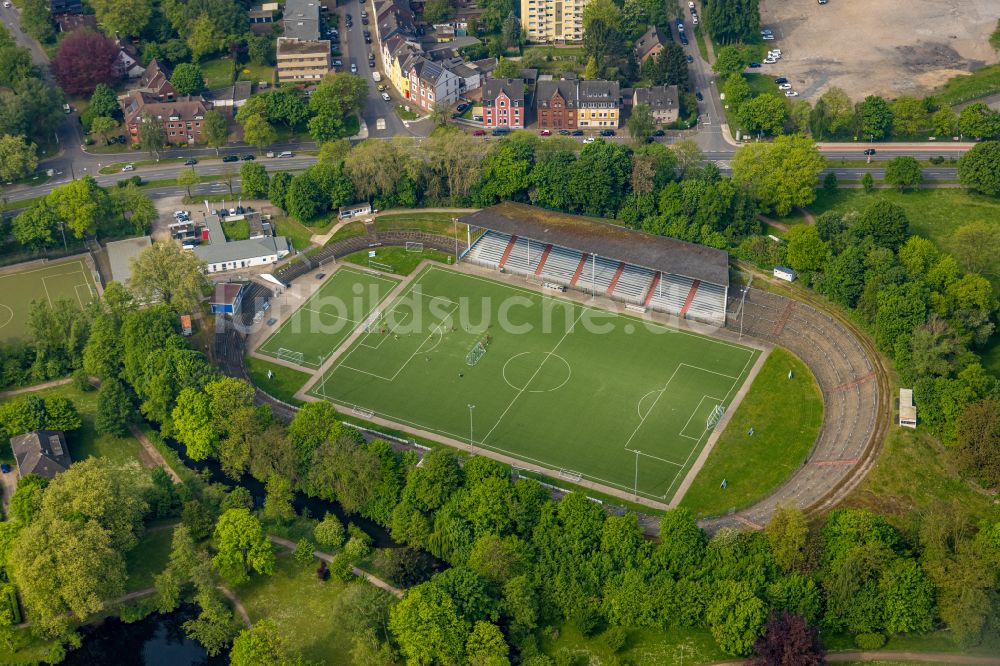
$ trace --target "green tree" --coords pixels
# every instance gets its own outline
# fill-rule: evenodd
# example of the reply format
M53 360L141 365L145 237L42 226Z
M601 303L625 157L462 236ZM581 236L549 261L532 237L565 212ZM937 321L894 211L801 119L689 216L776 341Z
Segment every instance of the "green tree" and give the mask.
M796 270L803 271L814 271L823 268L829 255L829 244L821 239L818 232L814 226L796 226L789 230L787 235L788 245L787 256L789 265Z
M871 173L866 171L862 177L861 183L864 191L867 194L871 193L874 189L874 179Z
M44 490L50 481L36 474L26 474L18 479L14 495L10 498L8 511L10 516L23 525L29 525L41 509Z
M177 186L185 188L188 197L192 196L191 191L191 187L200 183L201 181L200 177L193 167L191 167L180 171L177 177Z
M195 95L201 93L205 88L205 81L200 66L194 63L179 63L175 67L172 73L170 83L180 95Z
M963 469L985 487L990 488L1000 485L1000 406L995 400L990 399L971 403L963 407L956 424L956 455Z
M241 121L243 125L243 137L245 142L255 147L259 150L277 141L277 133L264 116L260 115L250 116L246 121Z
M324 195L318 184L311 174L307 172L294 177L288 189L286 197L286 204L289 215L303 222L309 222L329 209L328 200Z
M242 194L248 198L262 198L267 196L269 184L269 178L265 165L253 161L249 161L242 164L240 168L241 188Z
M112 209L122 217L123 221L130 223L137 234L145 234L150 225L158 218L159 213L152 199L135 184L130 182L123 187L117 187L111 190L110 198Z
M212 562L223 577L236 584L247 581L251 571L264 575L271 575L274 570L275 559L270 542L259 520L246 509L230 509L221 515L216 525L214 535L218 551Z
M178 313L191 312L196 308L208 284L204 271L204 264L193 254L182 250L176 243L157 243L142 251L132 262L132 273L129 283L131 291L148 303L159 301L170 304Z
M272 475L268 480L266 486L266 493L264 505L264 515L267 519L279 522L287 522L295 517L295 512L292 505L293 491L290 482L286 479L277 475Z
M887 101L878 96L870 95L859 104L860 130L862 139L881 140L889 135L892 122L892 111Z
M107 141L107 136L116 129L119 125L118 121L111 117L107 116L97 116L91 121L90 128L91 133L100 136L103 140Z
M24 137L4 134L0 138L0 180L7 181L16 180L34 173L38 163L35 145L25 141Z
M58 243L56 231L60 225L60 221L53 207L46 199L42 199L14 217L11 223L11 232L15 240L22 245L30 249L40 249L54 246Z
M738 107L736 115L745 130L752 133L759 133L771 135L778 134L782 131L787 114L787 108L784 100L774 95L765 94L754 97L744 102Z
M776 562L785 572L791 572L798 568L803 562L805 558L805 550L808 533L808 526L805 516L802 511L791 505L785 505L778 508L774 513L765 530Z
M943 136L941 137L954 136L958 131L958 116L950 106L944 106L933 114L931 118L931 123L932 129L936 136Z
M336 550L342 546L344 541L344 527L334 514L326 513L323 520L318 523L314 528L313 535L320 547L329 551Z
M220 148L228 144L229 138L229 128L228 119L216 110L209 110L205 115L203 122L203 131L202 135L207 145L216 149L217 156Z
M112 88L106 84L100 83L95 88L91 96L88 110L95 118L100 116L113 117L120 117L121 111L115 94Z
M141 117L138 130L139 143L140 147L151 155L159 159L159 153L167 146L167 134L161 122L151 115L147 113Z
M923 179L923 174L922 169L919 163L915 158L908 156L901 156L891 159L885 168L885 179L886 183L897 187L901 192L919 186Z
M907 96L901 96L891 103L893 133L900 136L915 136L928 130L928 112L923 100L915 97Z
M360 112L364 105L368 91L368 82L361 77L345 73L332 73L325 76L309 99L308 110L315 115L326 114L342 120L351 114Z
M725 96L725 104L737 111L743 103L752 98L752 91L746 78L740 73L732 73L726 80L723 89Z
M713 71L725 77L729 77L735 74L741 74L747 69L752 58L750 51L745 46L738 44L732 44L718 49L716 53L716 60L713 66Z
M904 244L909 235L909 222L904 209L900 206L882 197L878 197L863 212L851 230L853 234L860 239L871 237L874 243L878 246L895 250Z
M123 37L132 37L139 36L151 19L153 12L153 0L93 0L91 5L95 11L98 20L108 34L112 35L117 34Z
M288 211L288 191L293 180L293 176L289 172L279 171L272 175L268 188L268 195L269 201L283 211Z
M987 141L978 144L961 156L958 163L958 176L962 185L974 191L991 196L1000 195L1000 141Z
M772 144L756 143L738 148L732 162L733 182L746 188L765 210L772 210L780 216L787 215L794 206L807 206L815 200L815 186L819 175L825 166L825 161L812 140L804 137L792 135L777 137Z
M111 209L110 200L107 194L91 176L86 177L54 188L47 198L48 203L58 218L65 223L77 238L81 238L86 234L93 234L109 216Z
M983 102L976 102L962 109L959 115L958 126L961 134L969 138L984 139L991 139L1000 138L1000 112L994 111Z
M654 132L656 127L651 108L648 105L640 104L633 107L632 113L626 124L630 135L634 143L638 145L643 145Z
M127 426L133 414L133 406L120 381L115 378L104 379L98 392L97 409L94 426L98 433L122 436L127 430Z
M417 664L444 663L457 663L462 659L469 631L468 625L458 614L451 598L437 586L432 583L425 583L410 589L399 603L390 610L389 626L405 658L411 663Z
M273 666L296 666L303 663L300 659L294 656L289 646L287 637L281 633L276 625L270 619L257 621L250 629L245 629L234 639L230 655L230 665L235 666L257 666L263 664L269 664Z
M201 60L205 56L219 51L224 47L225 35L208 13L202 13L190 24L186 39L186 43L191 53L192 60L196 62Z
M191 388L185 388L178 394L175 407L172 412L172 430L176 440L185 445L186 454L195 461L203 460L216 453L219 437L210 408L210 400L206 394Z
M950 239L949 247L955 258L965 271L986 275L996 275L998 270L995 260L1000 254L1000 229L996 225L983 221L975 221L961 226L953 233Z
M854 110L851 104L851 100L843 89L836 87L830 87L820 98L817 102L810 117L810 124L814 138L821 139L846 135L851 126L854 116Z
M500 628L490 622L478 621L473 627L466 642L466 655L467 663L471 666L508 666L510 662L508 656L509 649Z
M705 619L719 647L728 654L743 656L750 655L757 637L762 636L767 615L766 604L756 596L748 583L741 581L723 581L717 588L716 595L709 604Z

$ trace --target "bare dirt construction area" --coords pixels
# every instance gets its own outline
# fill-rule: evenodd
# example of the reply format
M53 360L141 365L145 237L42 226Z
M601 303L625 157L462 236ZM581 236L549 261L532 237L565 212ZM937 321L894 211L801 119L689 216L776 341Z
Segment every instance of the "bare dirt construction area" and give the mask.
M761 4L762 26L773 30L776 40L765 42L770 48L781 48L782 56L778 63L764 66L764 74L787 77L802 97L815 99L832 85L842 88L856 101L870 94L893 98L904 95L924 96L952 77L1000 61L1000 54L991 47L988 40L1000 17L1000 0L831 0L823 6L815 0L763 0Z

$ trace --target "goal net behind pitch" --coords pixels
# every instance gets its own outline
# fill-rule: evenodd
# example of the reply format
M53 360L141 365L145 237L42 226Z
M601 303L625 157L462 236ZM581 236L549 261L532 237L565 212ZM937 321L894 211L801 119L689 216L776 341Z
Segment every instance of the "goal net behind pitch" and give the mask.
M473 366L477 364L485 354L492 338L487 334L482 337L470 350L467 354L466 361L468 365Z
M365 332L370 332L382 319L382 314L380 310L376 310L364 321L364 328Z
M706 429L712 429L716 427L722 419L725 413L725 408L720 404L715 406L715 407L709 415L706 424Z
M390 273L394 272L394 267L391 265L379 262L373 260L369 260L369 268L380 271Z
M284 348L279 348L276 355L279 359L293 362L299 365L304 365L304 356L302 352L292 350Z
M559 469L559 477L576 482L579 482L582 478L582 473L571 470L565 469Z
M407 242L405 247L407 252L422 253L424 248L422 242Z

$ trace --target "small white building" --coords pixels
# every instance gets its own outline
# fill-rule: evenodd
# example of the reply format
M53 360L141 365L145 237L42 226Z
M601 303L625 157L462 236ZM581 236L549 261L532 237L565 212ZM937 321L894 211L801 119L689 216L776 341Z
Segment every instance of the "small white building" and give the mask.
M370 203L363 203L339 208L338 217L345 220L361 216L366 216L372 214L372 208Z
M256 267L273 264L290 253L288 240L282 236L277 236L197 246L192 250L197 257L206 263L206 271L210 273Z
M900 388L899 407L899 425L902 427L916 428L917 422L917 411L913 401L912 389Z
M780 266L776 266L773 270L773 276L776 278L791 282L795 280L797 276L796 272L791 268Z

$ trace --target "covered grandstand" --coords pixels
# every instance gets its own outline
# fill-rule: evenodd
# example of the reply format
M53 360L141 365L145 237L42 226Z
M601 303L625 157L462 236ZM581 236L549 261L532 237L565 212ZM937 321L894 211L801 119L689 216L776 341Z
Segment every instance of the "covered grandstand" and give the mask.
M507 202L459 218L469 226L469 247L461 258L476 264L583 291L684 318L723 325L729 279L728 256L724 251L661 236L655 236L591 218L561 213L527 205Z

